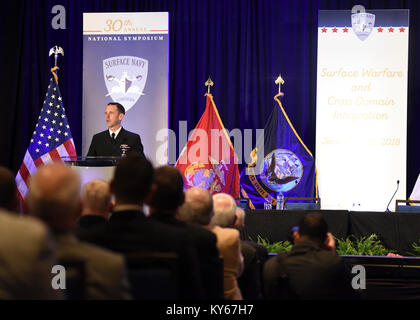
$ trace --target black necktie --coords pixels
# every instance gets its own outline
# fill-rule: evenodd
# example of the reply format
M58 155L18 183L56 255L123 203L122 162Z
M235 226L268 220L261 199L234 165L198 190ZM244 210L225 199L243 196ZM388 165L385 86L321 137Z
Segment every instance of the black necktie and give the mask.
M111 135L113 143L114 145L115 143L115 135L114 131Z

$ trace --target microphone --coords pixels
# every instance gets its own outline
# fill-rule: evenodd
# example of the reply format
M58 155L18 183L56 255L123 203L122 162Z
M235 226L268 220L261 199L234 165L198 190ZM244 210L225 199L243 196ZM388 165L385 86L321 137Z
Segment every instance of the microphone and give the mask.
M385 211L386 212L391 212L389 208L389 206L392 200L397 192L399 187L399 182L401 181L397 180L397 187L389 202Z

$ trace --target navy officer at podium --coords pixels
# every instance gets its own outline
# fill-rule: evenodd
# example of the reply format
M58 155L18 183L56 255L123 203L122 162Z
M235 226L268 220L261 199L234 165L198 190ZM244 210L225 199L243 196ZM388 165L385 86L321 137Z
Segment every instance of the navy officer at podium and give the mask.
M87 156L102 156L107 157L120 156L123 154L130 152L136 152L143 156L143 146L139 135L126 130L121 126L121 122L125 114L125 108L120 103L112 102L107 105L105 112L105 120L108 127L108 130L95 134L92 139Z

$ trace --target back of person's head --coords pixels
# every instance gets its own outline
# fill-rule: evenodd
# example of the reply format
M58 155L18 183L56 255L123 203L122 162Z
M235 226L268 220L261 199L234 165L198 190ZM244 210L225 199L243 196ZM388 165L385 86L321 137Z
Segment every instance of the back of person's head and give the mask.
M11 171L4 167L0 167L0 207L12 211L17 211L18 209L17 189L15 180L13 175Z
M235 212L236 218L234 224L234 228L235 228L240 231L244 230L245 226L245 210L239 207L236 208L236 214Z
M211 225L217 225L221 227L232 227L235 221L236 215L236 203L233 197L227 194L223 193L213 195L213 208L214 214L211 220Z
M154 176L154 169L151 163L143 156L133 153L131 153L122 158L115 168L114 176L111 185L111 192L115 195L116 204L136 204L141 205L150 192Z
M106 218L108 217L111 207L111 197L110 188L108 183L102 180L97 179L89 182L83 187L82 194L82 202L83 208L82 215L91 214L101 215Z
M179 212L179 216L181 220L202 225L206 226L210 224L211 219L213 212L213 200L211 195L209 191L201 188L194 187L189 189L185 192L185 202L181 207Z
M305 238L310 240L320 245L323 244L327 237L328 228L327 224L324 219L320 214L316 213L309 213L304 216L301 220L298 226L298 233L300 238Z
M35 174L31 177L27 197L27 203L30 214L36 216L42 220L55 231L68 231L75 227L75 223L80 213L81 206L80 203L80 179L76 172L63 164L55 163L57 164L46 165L39 168Z
M170 213L175 213L179 207L183 204L184 200L183 183L183 178L180 172L176 169L172 167L167 166L163 166L155 169L154 182L155 188L152 199L149 205L152 211L156 211Z

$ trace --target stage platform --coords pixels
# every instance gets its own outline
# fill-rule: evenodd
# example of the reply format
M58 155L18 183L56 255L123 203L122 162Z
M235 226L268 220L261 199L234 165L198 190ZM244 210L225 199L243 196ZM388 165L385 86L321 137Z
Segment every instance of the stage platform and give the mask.
M412 251L412 244L420 242L420 213L401 213L371 212L323 210L309 212L317 212L323 215L329 227L329 231L337 238L345 238L351 235L358 237L376 234L387 249L394 250L401 255L406 256L408 251ZM283 211L271 210L246 210L245 230L242 231L241 238L243 239L256 241L258 234L271 242L284 241L289 239L293 227L297 225L302 216L309 211L298 210L298 211L287 210Z

